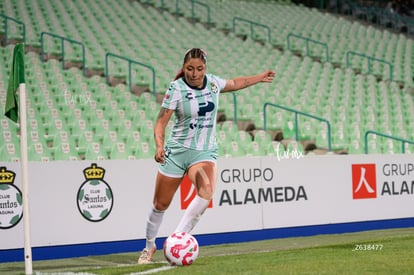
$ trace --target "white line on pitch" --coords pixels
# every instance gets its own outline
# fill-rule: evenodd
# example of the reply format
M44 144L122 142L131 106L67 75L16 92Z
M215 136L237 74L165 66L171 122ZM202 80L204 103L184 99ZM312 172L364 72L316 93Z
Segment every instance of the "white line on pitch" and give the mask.
M141 272L134 273L130 273L130 275L138 275L149 274L156 273L162 271L168 270L174 268L176 268L176 266L164 266L162 267L161 267L145 271Z

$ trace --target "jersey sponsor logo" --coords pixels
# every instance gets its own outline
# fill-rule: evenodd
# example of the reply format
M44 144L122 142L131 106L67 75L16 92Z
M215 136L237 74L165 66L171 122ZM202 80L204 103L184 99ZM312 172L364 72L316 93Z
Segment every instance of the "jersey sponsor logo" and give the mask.
M188 92L185 97L186 99L190 100L195 99L194 95L190 92Z
M215 104L212 102L209 101L203 104L199 104L199 108L198 115L200 116L204 116L207 115L205 114L214 110Z

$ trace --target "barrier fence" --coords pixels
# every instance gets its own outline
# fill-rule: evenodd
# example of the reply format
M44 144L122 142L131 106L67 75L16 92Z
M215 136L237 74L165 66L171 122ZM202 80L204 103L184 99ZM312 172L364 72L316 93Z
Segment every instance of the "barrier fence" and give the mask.
M45 59L46 49L45 51L46 44L46 40L45 42L46 37L49 37L60 40L60 49L62 57L62 69L65 69L66 54L65 47L66 42L70 44L72 44L77 45L81 47L81 60L83 73L84 77L86 75L85 56L85 49L84 44L78 41L71 39L58 35L48 32L43 32L42 31L40 40L41 48L41 60L43 61L47 60Z

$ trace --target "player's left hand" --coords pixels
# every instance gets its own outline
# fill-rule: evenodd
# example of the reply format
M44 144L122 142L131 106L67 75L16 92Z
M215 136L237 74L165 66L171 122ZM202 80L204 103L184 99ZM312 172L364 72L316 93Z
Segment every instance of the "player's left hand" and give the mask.
M262 82L270 82L268 83L272 82L276 74L274 71L270 70L266 71L262 73L263 77L261 81Z

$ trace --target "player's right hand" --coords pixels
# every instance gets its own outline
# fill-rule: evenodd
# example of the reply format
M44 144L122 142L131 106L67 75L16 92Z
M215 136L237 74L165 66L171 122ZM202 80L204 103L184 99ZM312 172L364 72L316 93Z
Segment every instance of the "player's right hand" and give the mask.
M161 148L157 148L156 151L154 158L156 162L160 163L164 163L165 159L165 151L163 147L159 147Z

